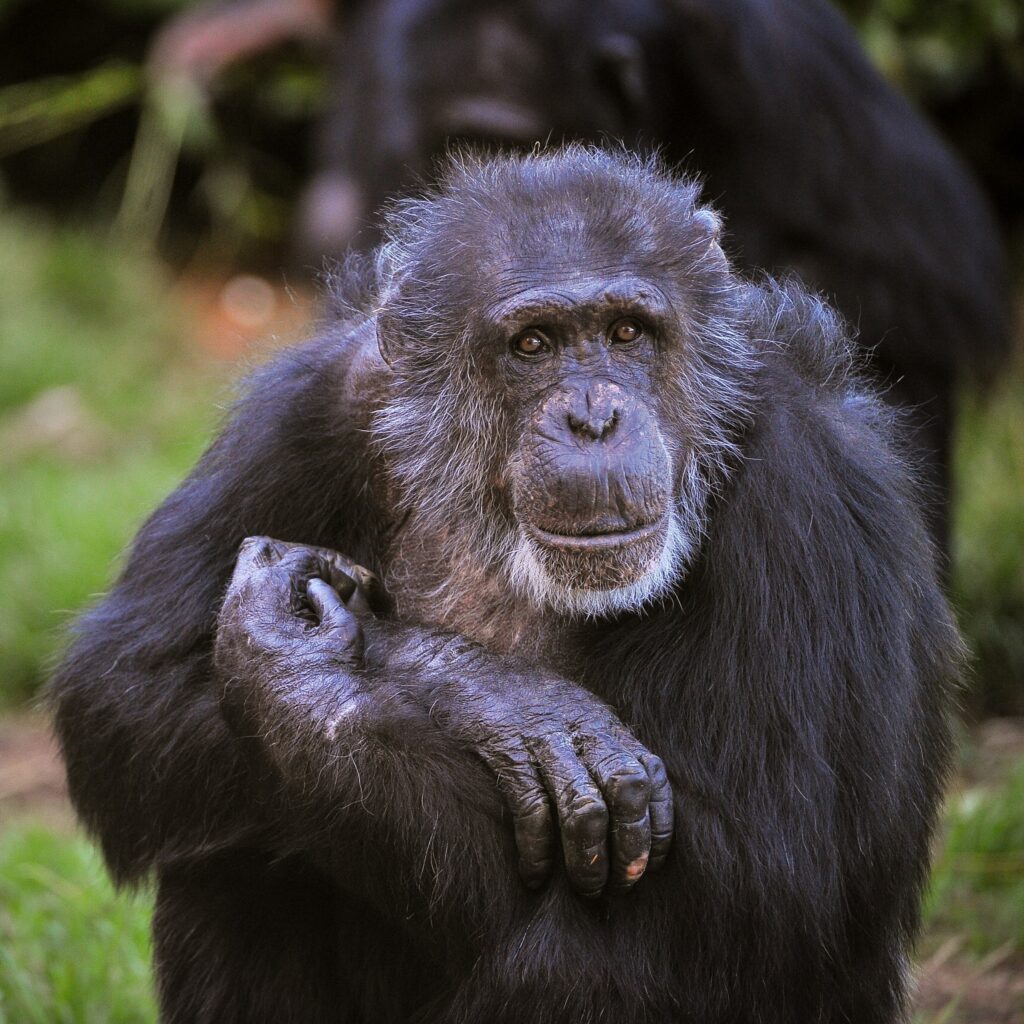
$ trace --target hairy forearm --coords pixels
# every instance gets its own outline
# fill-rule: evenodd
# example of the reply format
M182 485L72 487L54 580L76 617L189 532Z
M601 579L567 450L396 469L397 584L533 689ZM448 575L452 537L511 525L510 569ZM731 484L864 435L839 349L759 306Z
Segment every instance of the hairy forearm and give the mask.
M436 939L449 945L454 956L496 929L509 913L518 886L511 832L493 780L477 758L446 737L429 718L426 709L409 699L417 680L399 673L384 680L349 672L326 677L297 672L248 682L241 714L228 712L239 735L253 737L254 755L271 767L286 841L311 857L336 883L361 895L397 924L430 927Z
M249 687L246 724L222 712L219 680L212 676L209 656L167 660L158 668L98 654L101 645L95 639L68 661L55 683L56 724L67 765L73 799L85 823L101 843L115 879L137 881L152 867L197 862L213 854L249 847L308 856L339 885L356 892L403 926L429 923L455 956L497 923L519 885L510 831L494 786L483 765L445 739L419 709L388 687L346 706L340 691L317 691L306 682L281 680L273 688Z

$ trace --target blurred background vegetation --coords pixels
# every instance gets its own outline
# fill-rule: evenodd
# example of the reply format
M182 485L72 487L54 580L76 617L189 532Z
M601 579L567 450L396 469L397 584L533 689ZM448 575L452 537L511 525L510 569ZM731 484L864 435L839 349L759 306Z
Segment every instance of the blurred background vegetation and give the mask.
M183 0L0 0L0 866L0 1021L151 1021L147 937L148 900L113 896L91 847L71 830L44 729L30 710L69 618L109 582L123 547L143 518L192 465L211 433L240 365L254 357L255 338L271 345L298 335L309 312L308 272L284 269L298 190L308 174L310 129L325 100L323 54L293 44L231 68L209 96L147 87L142 65L152 33ZM1024 716L1024 355L1019 334L1015 363L985 390L965 386L957 451L953 596L976 657L975 683L965 701L964 754L960 780L950 801L944 847L930 898L921 1021L1024 1021L1024 727L1008 716ZM882 70L925 111L979 177L997 213L1014 259L1018 296L1024 279L1024 4L1019 0L844 0L842 5ZM986 1011L985 988L995 977L1003 987Z

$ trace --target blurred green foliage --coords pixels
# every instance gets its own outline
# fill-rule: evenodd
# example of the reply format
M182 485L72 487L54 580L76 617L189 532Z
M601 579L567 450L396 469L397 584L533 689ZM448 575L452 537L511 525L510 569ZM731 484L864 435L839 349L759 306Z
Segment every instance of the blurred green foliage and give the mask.
M1024 86L1024 4L1019 0L839 0L839 5L850 16L871 56L885 75L917 104L978 176L999 217L1017 259L1024 260Z
M198 456L214 418L215 372L187 356L163 272L148 260L116 249L97 235L43 227L3 210L0 216L0 468L5 482L0 490L0 702L22 701L36 691L56 646L62 624L110 581L118 554L147 513L174 486Z
M143 77L140 68L115 63L97 68L85 75L64 77L54 76L16 84L0 90L0 156L49 140L100 117L138 97L141 92Z
M143 1024L156 1018L150 978L149 897L115 896L96 850L83 838L55 835L35 826L13 828L0 835L0 1024Z
M986 64L994 59L1019 81L1024 81L1024 8L1018 0L839 0L838 4L854 22L868 51L885 74L905 91L925 102L935 97L948 97L971 87L972 80L986 73Z
M1024 954L1024 761L1019 761L1004 784L990 789L972 789L953 798L946 814L944 847L934 870L926 914L929 928L935 936L954 934L964 937L972 954L984 955L1002 947Z
M953 476L955 482L953 598L974 656L972 684L969 689L968 708L978 714L994 711L1024 713L1024 352L1018 352L1016 361L990 394L968 392L961 396Z

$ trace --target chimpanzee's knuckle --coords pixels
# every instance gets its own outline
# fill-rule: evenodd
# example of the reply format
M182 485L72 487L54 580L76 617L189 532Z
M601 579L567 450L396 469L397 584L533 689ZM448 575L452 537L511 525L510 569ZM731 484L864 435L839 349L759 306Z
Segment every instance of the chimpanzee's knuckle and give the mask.
M315 549L303 546L297 546L288 551L271 569L279 577L287 578L290 582L307 578L312 575L324 577L329 573L327 560Z
M550 805L547 797L542 790L534 788L521 794L517 801L518 805L514 815L515 820L524 822L545 817L549 814Z
M613 804L641 810L650 802L652 790L651 782L646 773L640 765L623 764L611 777L606 793Z
M301 566L279 562L259 570L254 576L252 582L262 590L271 590L284 593L298 581L302 578Z
M278 552L278 544L271 538L264 535L253 535L245 538L239 548L239 554L252 561L265 563L275 557Z
M667 772L663 760L658 756L651 754L647 754L644 759L646 770L652 784L656 788L666 787L669 783Z
M598 795L586 793L574 796L569 803L569 813L576 827L582 832L588 834L601 834L607 831L609 820L609 812L603 800Z

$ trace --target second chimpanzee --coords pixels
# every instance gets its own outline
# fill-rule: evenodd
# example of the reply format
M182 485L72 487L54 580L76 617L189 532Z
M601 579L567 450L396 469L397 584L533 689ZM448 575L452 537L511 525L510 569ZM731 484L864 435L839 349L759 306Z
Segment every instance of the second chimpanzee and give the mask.
M910 412L913 441L928 484L927 517L941 548L947 544L950 454L954 390L964 371L991 368L1010 348L1008 275L993 221L970 176L917 112L872 67L853 32L828 0L375 0L338 4L330 94L332 107L320 134L318 171L306 194L301 235L310 258L376 241L380 203L406 188L458 139L522 150L544 141L621 139L634 148L660 147L665 157L699 175L727 218L730 248L741 268L800 273L806 284L825 293L849 319L887 398ZM162 37L156 61L202 74L256 43L286 31L331 37L325 0L233 0L180 23Z
M860 385L835 314L795 285L756 284L735 275L720 248L718 216L697 204L697 187L638 160L578 148L546 156L455 165L439 190L395 210L386 243L364 278L348 277L349 317L262 371L197 469L143 527L113 593L84 619L51 691L74 802L122 885L156 873L155 955L164 1020L176 1022L691 1022L695 1024L895 1024L905 1008L908 961L949 742L945 707L960 655L908 474L894 448L892 413Z
M927 518L941 547L946 545L954 388L965 370L989 368L1010 349L1009 277L993 220L968 173L920 115L874 70L849 26L827 0L414 0L381 0L342 9L333 90L337 110L321 140L321 173L309 194L306 232L323 247L348 243L356 230L374 235L373 212L386 196L424 174L454 138L520 149L539 141L622 139L633 148L659 146L664 156L698 174L727 219L729 248L742 268L799 273L806 285L827 295L848 319L887 398L911 412L912 438L928 484Z

